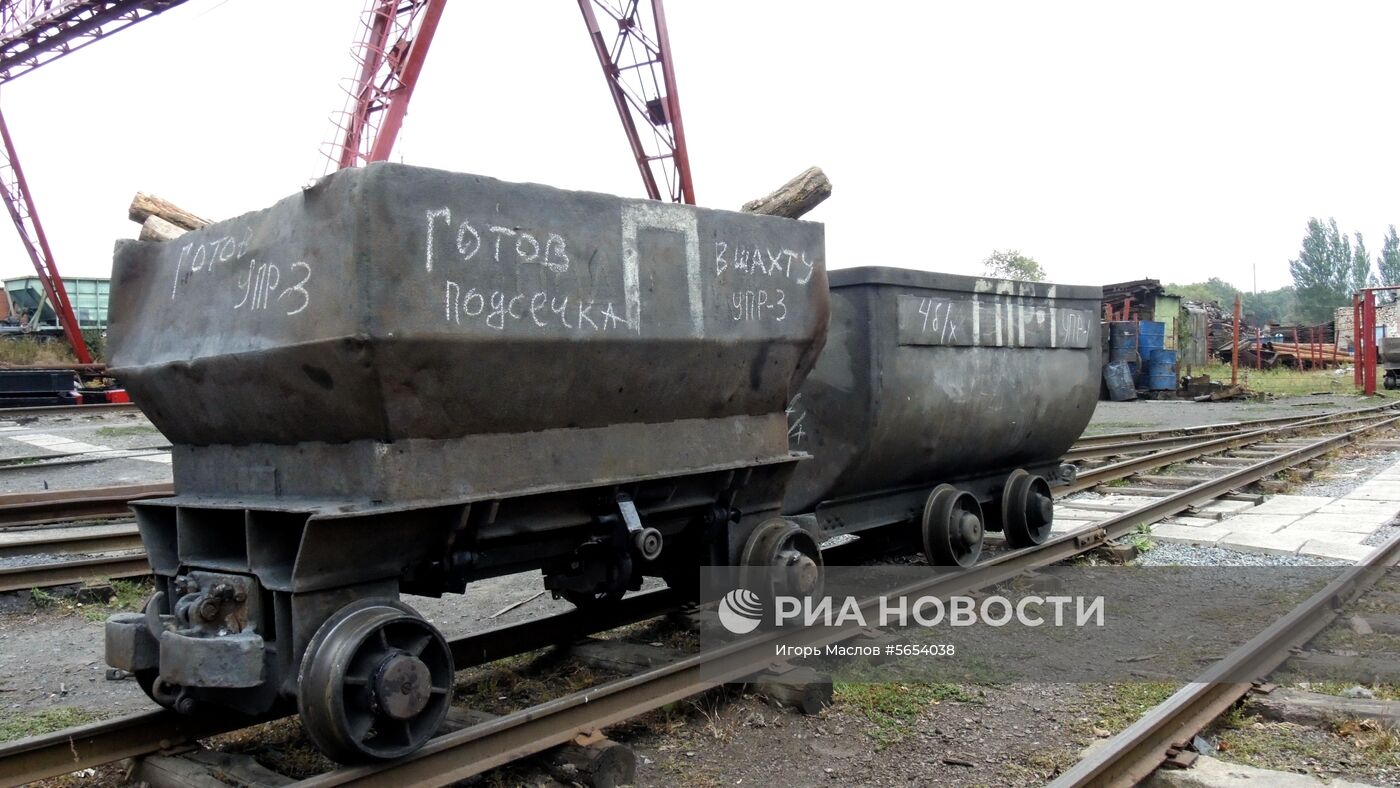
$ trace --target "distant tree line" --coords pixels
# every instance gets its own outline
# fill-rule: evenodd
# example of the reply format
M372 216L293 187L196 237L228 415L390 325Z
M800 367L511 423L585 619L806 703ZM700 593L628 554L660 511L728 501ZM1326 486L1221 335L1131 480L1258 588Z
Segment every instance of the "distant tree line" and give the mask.
M1374 268L1360 232L1350 236L1340 231L1334 218L1324 223L1316 218L1310 218L1298 257L1289 263L1294 283L1297 313L1303 322L1320 323L1332 319L1335 309L1350 304L1352 293L1366 287L1384 285L1400 285L1400 238L1394 225L1390 226L1379 253L1374 259Z
M1213 277L1204 282L1188 284L1170 284L1166 288L1169 293L1194 301L1215 301L1227 312L1231 312L1236 295L1240 295L1242 319L1248 325L1307 323L1298 317L1296 294L1292 286L1275 290L1252 293L1241 291L1219 278Z

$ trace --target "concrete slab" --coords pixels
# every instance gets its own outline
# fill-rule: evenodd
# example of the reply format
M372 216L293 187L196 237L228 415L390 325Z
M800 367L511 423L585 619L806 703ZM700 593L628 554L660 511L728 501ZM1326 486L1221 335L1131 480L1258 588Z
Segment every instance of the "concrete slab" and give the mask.
M1350 498L1341 498L1318 509L1318 513L1337 514L1357 514L1361 513L1393 516L1400 511L1400 504L1387 501L1378 501Z
M1278 536L1301 537L1306 540L1314 540L1332 542L1343 544L1360 544L1370 536L1365 533L1338 531L1327 532L1314 530L1304 526L1292 526L1277 532Z
M1295 773L1269 770L1221 760L1206 756L1198 756L1192 768L1175 770L1159 769L1142 784L1148 788L1257 788L1262 785L1277 788L1362 788L1368 784L1336 779L1323 780L1317 777Z
M1163 522L1168 524L1195 527L1207 527L1219 525L1222 521L1214 518L1206 518L1186 516L1180 516L1167 519Z
M1052 524L1051 529L1052 533L1064 533L1071 532L1092 524L1097 521L1070 519L1062 519L1057 512Z
M1350 532L1364 534L1374 533L1379 527L1387 521L1383 516L1370 515L1323 514L1319 513L1305 516L1294 523L1290 527L1319 532Z
M1214 546L1222 538L1229 534L1229 530L1219 525L1203 526L1183 526L1166 523L1161 523L1152 527L1150 538L1163 543L1178 543L1202 546Z
M1252 511L1235 515L1220 521L1220 525L1232 530L1273 533L1280 530L1292 524L1300 519L1300 515L1282 514L1256 514Z
M1342 500L1355 500L1400 501L1400 482L1383 481L1378 483L1368 482L1348 493Z
M1373 545L1351 544L1314 539L1307 542L1299 549L1299 555L1359 562L1376 549Z
M1275 495L1250 511L1259 514L1308 514L1333 501L1333 498L1322 496Z
M1199 511L1208 512L1237 513L1254 508L1254 504L1247 501L1227 501L1219 500L1198 508Z
M1307 540L1304 536L1281 537L1278 533L1260 533L1244 531L1234 531L1220 539L1216 546L1240 551L1267 554L1294 554Z
M1097 520L1108 519L1113 513L1097 510L1082 509L1069 506L1061 506L1057 505L1054 510L1054 517L1057 521L1062 518L1067 519L1089 520L1093 521Z

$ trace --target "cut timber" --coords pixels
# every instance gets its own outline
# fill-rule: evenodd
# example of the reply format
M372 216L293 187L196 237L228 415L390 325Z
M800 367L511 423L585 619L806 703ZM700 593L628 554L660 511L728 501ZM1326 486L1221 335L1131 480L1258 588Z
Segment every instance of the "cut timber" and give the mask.
M143 223L139 236L139 240L148 241L168 241L179 237L188 231L154 214L147 217Z
M179 755L154 755L138 759L130 771L132 780L156 788L227 788L232 785L241 788L276 788L294 783L292 779L276 773L256 762L252 756L199 749Z
M590 666L624 674L636 673L683 658L686 654L678 650L617 640L587 638L571 645L568 650L570 656Z
M755 213L796 219L807 213L831 195L832 189L831 182L820 168L813 167L806 170L772 193L762 198L745 203L742 208L743 212Z
M1257 694L1251 697L1251 706L1266 718L1322 728L1335 721L1350 719L1371 719L1393 726L1400 726L1400 701L1343 697L1281 688L1267 694Z
M566 785L580 784L600 788L634 784L636 775L636 755L631 748L596 734L576 738L574 742L562 745L534 756L531 760ZM498 718L494 715L480 710L452 708L438 734L451 732L486 723Z
M129 207L129 217L132 221L143 224L149 216L158 216L168 222L186 230L195 230L211 224L212 222L187 211L161 198L137 191Z

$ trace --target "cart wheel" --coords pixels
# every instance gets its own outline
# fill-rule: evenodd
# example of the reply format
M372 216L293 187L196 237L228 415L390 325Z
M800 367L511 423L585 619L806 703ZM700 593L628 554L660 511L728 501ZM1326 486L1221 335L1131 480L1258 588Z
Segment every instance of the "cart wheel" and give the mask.
M1031 475L1023 469L1017 469L1008 478L1003 490L1001 511L1006 541L1013 548L1029 547L1041 544L1049 537L1053 518L1053 500L1048 483L1041 477Z
M438 630L403 604L384 600L362 600L343 607L318 629L302 659L299 675L298 705L304 726L313 743L330 758L343 763L394 759L417 750L436 733L447 714L454 673L450 649Z
M756 527L745 544L740 565L758 570L753 581L745 581L747 586L773 587L774 594L794 596L818 596L823 586L823 566L820 548L815 539L802 527L784 518L773 518ZM774 582L759 582L759 577Z
M923 513L922 531L925 554L930 565L968 567L975 564L982 550L984 527L981 507L974 495L947 484L941 484L930 493Z

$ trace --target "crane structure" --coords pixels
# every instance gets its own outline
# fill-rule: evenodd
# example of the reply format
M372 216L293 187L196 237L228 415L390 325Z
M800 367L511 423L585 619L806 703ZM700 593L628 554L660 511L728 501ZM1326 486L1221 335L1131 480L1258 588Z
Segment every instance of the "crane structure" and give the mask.
M695 204L694 193L662 0L577 0L649 198ZM362 16L362 35L353 52L358 73L348 92L346 108L335 118L336 139L328 156L333 168L344 168L388 159L447 0L369 0ZM606 33L600 18L610 23Z
M178 5L186 0L0 0L0 85L103 38ZM0 194L44 290L45 301L53 306L79 363L92 364L92 357L83 337L37 211L4 116L0 112Z
M662 0L577 0L648 196L653 199L695 204L695 199ZM335 169L384 160L390 155L447 0L368 0L361 18L363 33L353 53L358 71L336 124L336 139L328 158ZM182 0L0 0L0 85L186 1ZM0 115L0 195L43 287L46 301L52 305L80 364L93 363L53 255L5 118Z

